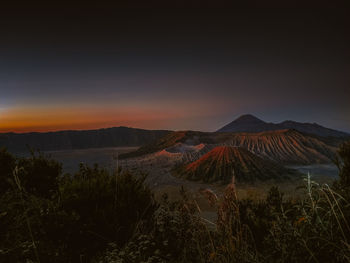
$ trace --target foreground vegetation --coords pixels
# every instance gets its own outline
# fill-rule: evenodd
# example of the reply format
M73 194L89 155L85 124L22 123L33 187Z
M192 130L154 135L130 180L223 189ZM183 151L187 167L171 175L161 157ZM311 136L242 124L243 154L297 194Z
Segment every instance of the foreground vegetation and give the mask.
M333 262L350 262L350 142L339 148L339 157L336 161L339 168L339 180L332 185L320 185L307 178L304 186L305 198L287 201L277 187L272 187L265 200L237 199L234 181L229 184L221 197L208 190L203 192L211 206L217 209L217 219L214 223L200 217L200 208L184 189L180 189L182 200L171 203L165 194L161 200L155 200L152 192L144 183L145 175L133 175L126 171L119 170L112 173L97 166L91 167L81 165L79 171L72 175L62 175L61 164L39 153L32 153L31 158L17 158L4 150L0 150L0 262L99 262L103 263L126 262Z

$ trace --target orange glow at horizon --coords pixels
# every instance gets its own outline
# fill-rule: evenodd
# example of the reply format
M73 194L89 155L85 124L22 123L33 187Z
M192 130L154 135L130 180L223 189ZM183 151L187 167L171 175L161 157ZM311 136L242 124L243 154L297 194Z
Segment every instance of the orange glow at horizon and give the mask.
M127 126L141 128L149 128L156 129L161 127L168 120L180 118L185 116L185 112L180 113L176 112L147 109L125 108L117 109L112 107L110 108L79 107L75 106L65 107L60 106L58 107L34 107L3 109L0 115L0 132L15 132L19 133L30 132L45 132L63 130L77 130L105 128L117 126Z

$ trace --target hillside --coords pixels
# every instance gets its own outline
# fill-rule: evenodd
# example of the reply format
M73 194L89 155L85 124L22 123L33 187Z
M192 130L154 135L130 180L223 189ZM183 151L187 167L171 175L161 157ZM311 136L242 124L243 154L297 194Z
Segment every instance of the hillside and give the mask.
M285 164L302 164L325 163L330 163L335 156L337 145L343 141L340 139L329 141L330 139L302 133L295 130L280 130L276 131L271 131L256 133L248 133L244 132L238 133L208 133L185 131L187 132L173 132L154 142L140 148L136 151L121 155L121 158L131 158L153 153L167 149L179 143L191 145L197 145L203 143L207 145L218 146L232 146L244 148L260 156L260 157Z
M120 155L120 159L138 157L144 155L154 153L174 146L177 144L182 143L190 145L196 145L202 143L210 143L214 142L213 138L210 133L199 132L195 131L175 131L168 134L152 143L145 145L141 147L136 151Z
M228 146L242 147L262 157L284 164L301 164L324 163L329 163L335 157L336 147L328 144L327 143L312 136L307 135L294 130L281 130L279 131L273 131L257 133L237 133L227 136L227 140L223 143Z
M284 121L280 123L269 123L265 122L258 118L250 114L246 114L239 117L230 123L216 131L219 132L255 132L272 131L286 129L293 129L301 132L315 135L325 137L350 137L350 134L321 126L321 125L314 123L302 123L294 121Z
M43 151L51 150L79 149L109 147L116 147L139 146L150 143L170 133L170 131L162 130L147 130L124 127L116 127L112 128L94 130L72 131L63 131L43 133L25 133L21 134L13 133L6 133L0 134L0 147L5 147L12 151L17 152L26 151L28 146L35 149L39 149Z
M316 123L303 123L292 121L285 121L278 124L285 129L294 129L304 133L312 134L324 137L346 137L350 138L350 134L332 129L324 127Z
M234 172L235 178L238 182L245 182L264 181L272 179L276 179L277 180L285 178L286 175L290 175L294 173L294 171L283 167L274 162L262 159L244 148L238 147L219 146L216 147L196 161L179 168L177 168L175 172L177 176L191 180L200 181L211 183L216 182L229 183Z

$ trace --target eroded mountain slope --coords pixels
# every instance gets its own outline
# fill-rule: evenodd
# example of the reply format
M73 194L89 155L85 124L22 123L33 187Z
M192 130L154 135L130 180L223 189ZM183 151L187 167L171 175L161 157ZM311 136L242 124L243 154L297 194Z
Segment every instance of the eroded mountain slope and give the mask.
M177 176L191 180L207 182L211 183L216 182L229 183L233 175L238 182L245 182L264 181L272 179L280 180L291 174L295 173L294 171L283 167L274 162L262 158L252 153L246 149L239 147L217 146L209 152L205 154L198 160L177 168L173 171Z

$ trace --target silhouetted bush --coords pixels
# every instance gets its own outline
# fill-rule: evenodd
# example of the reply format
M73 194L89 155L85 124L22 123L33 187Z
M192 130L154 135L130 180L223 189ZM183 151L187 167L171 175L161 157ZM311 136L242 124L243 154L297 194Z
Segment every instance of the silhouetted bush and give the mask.
M39 153L32 152L30 158L22 158L18 160L18 176L22 186L26 191L35 195L44 197L45 198L49 198L53 195L57 193L58 189L58 182L59 178L62 174L62 165L58 162L50 158L45 157L43 153L37 152Z
M338 156L336 160L336 163L339 169L339 176L340 178L339 183L342 187L346 188L350 188L350 141L348 141L340 146L338 150Z
M82 165L77 174L61 176L61 165L41 154L37 155L32 154L30 158L15 158L3 150L0 155L1 162L2 177L11 180L11 188L2 189L0 200L0 231L1 235L0 246L0 262L25 262L29 261L38 262L91 262L92 258L102 251L106 249L108 243L115 242L118 246L122 246L133 236L137 229L152 224L151 218L157 206L152 193L144 184L145 175L136 177L126 171L112 174L97 166L90 168Z
M165 262L203 262L210 248L210 238L211 234L207 227L198 213L198 207L193 200L188 199L186 191L180 189L182 200L174 202L169 202L166 195L162 198L159 208L154 212L153 219L154 217L152 228L139 231L124 247L120 247L113 243L110 246L105 255L101 257L99 262L112 263L119 262L123 263L130 262L152 262L156 263Z
M0 182L1 180L0 189L0 193L4 193L10 189L13 185L13 176L12 174L14 169L16 165L16 158L7 151L7 150L3 148L1 149L0 150Z
M142 227L145 219L151 218L156 206L152 193L144 184L145 175L137 178L128 172L120 172L114 176L105 170L97 167L91 168L81 165L79 171L73 176L66 176L62 181L60 186L61 204L63 210L70 215L71 221L68 223L66 231L66 240L70 254L75 255L75 260L79 260L80 256L90 260L96 253L105 249L107 244L114 241L118 246L122 246L131 238L138 227Z

